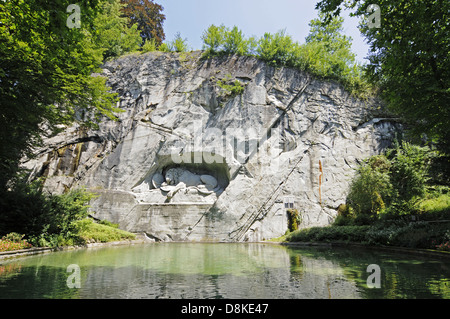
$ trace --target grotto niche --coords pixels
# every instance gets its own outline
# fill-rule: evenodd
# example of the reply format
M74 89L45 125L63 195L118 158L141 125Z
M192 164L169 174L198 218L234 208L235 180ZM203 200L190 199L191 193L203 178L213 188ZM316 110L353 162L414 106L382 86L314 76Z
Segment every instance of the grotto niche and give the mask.
M214 202L227 187L230 179L228 167L225 160L212 163L174 163L170 157L160 157L150 170L137 186L132 189L140 203L171 203L190 202L194 203L201 202Z

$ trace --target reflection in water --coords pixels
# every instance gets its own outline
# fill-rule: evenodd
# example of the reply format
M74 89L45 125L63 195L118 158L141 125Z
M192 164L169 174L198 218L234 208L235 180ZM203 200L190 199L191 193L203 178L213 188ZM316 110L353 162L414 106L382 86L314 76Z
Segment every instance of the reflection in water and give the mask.
M265 244L228 244L170 243L77 250L0 262L0 298L189 298L199 299L214 298L272 298L296 299L301 298L450 298L449 284L450 272L448 265L444 261L402 256L371 250L360 250L340 248L296 248ZM368 276L367 269L368 264L378 264L381 269L381 289L368 289L366 282ZM67 267L72 264L80 266L81 288L77 289L67 287Z

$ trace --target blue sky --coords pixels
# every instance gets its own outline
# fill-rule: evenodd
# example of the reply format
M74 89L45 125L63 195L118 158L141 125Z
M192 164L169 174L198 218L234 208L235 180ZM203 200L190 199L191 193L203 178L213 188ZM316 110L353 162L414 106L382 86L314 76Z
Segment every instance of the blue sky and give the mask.
M228 27L238 26L246 36L255 36L259 38L266 32L274 33L283 29L296 41L303 44L309 32L309 21L319 16L315 8L316 0L228 0L224 1L214 0L154 0L163 6L166 17L164 28L166 36L166 41L172 40L178 31L183 38L187 38L189 44L193 50L202 49L201 34L212 24L219 25L223 24ZM353 38L352 50L357 56L358 61L363 62L368 51L368 47L357 28L358 19L344 15L344 33Z

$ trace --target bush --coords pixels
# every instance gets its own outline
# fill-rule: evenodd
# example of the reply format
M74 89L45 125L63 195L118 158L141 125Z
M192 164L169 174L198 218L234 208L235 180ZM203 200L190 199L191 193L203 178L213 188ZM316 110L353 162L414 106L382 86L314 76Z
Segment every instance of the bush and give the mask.
M134 234L121 230L114 226L114 224L108 222L96 223L91 219L87 218L82 220L77 221L74 223L78 230L79 241L80 243L97 242L105 242L118 241L126 239L135 239L136 236Z
M329 226L327 227L314 227L306 229L298 230L289 234L286 238L287 241L296 242L331 242L335 241L356 242L364 242L369 226Z
M147 40L145 40L145 41L141 48L142 52L147 53L145 52L150 52L157 51L157 45L156 40L152 38L153 39Z
M189 47L187 43L187 39L183 39L180 34L181 33L177 33L174 40L172 42L172 51L177 52L185 52L189 51Z
M259 40L258 44L258 48L256 50L259 58L267 62L272 65L277 66L294 66L297 55L294 53L298 52L299 44L292 40L291 36L285 34L285 30L277 32L276 34L265 33L263 37Z
M31 244L26 241L28 240L23 239L25 235L20 234L13 232L12 232L1 238L0 243L0 252L3 251L8 251L19 250L29 248L33 247L32 246Z
M217 54L223 50L223 45L225 41L225 33L226 29L224 25L218 26L212 25L205 31L204 31L201 38L203 42L203 50L205 50L205 56L212 56Z
M388 170L390 166L389 162L385 156L382 155L373 157L359 168L355 177L350 186L350 191L347 200L350 205L354 210L356 216L365 215L374 216L381 212L385 207L385 203L390 201L392 191L392 187Z
M1 195L0 208L3 214L0 214L0 234L6 234L12 232L16 232L22 234L26 234L27 240L35 246L48 246L53 247L71 242L77 239L77 229L73 222L87 217L89 213L87 204L95 195L82 189L70 191L69 193L61 195L49 195L43 193L38 183L27 185L21 183L13 190L8 191Z
M241 30L240 30L235 26L230 30L226 29L224 36L223 45L223 49L225 54L229 54L248 55L254 42L253 38L246 40Z
M231 75L228 74L223 80L219 80L218 79L217 84L224 92L223 96L227 96L234 97L238 95L240 95L244 92L245 88L240 81L236 79L236 80L232 81L231 79Z
M420 147L404 141L402 144L397 146L386 155L391 158L390 180L395 191L396 200L407 202L417 197L421 197L425 195L426 185L428 178L427 174L428 172L427 168L430 162L429 153L430 151L428 147Z
M301 223L301 216L297 209L287 209L288 221L288 230L291 232L298 230L298 228Z
M384 155L373 156L360 166L350 186L350 190L347 198L347 202L355 212L355 217L359 217L363 215L374 216L380 215L384 218L392 218L396 216L408 215L412 213L416 214L421 209L418 203L422 202L422 211L426 204L423 200L425 198L428 178L428 171L427 167L430 162L430 150L426 147L421 147L404 142L400 145L398 144ZM442 196L440 205L441 209L446 209L446 199ZM339 223L343 223L343 218L339 218ZM432 205L433 201L429 201L428 204Z
M252 37L247 39L239 29L235 26L230 30L223 25L219 26L212 25L202 34L204 58L225 54L236 54L246 56L255 56L273 66L278 67L290 67L309 72L319 77L336 80L340 82L353 94L363 98L372 95L374 91L363 76L363 68L355 60L355 56L351 51L351 39L341 34L342 30L342 19L335 18L329 26L323 26L319 19L312 20L310 24L311 29L304 45L294 41L290 35L286 34L284 29L274 34L266 33L259 40Z
M164 52L185 52L189 51L189 47L187 43L187 39L183 39L180 34L181 33L177 33L173 41L165 43L163 43L159 46L158 50Z

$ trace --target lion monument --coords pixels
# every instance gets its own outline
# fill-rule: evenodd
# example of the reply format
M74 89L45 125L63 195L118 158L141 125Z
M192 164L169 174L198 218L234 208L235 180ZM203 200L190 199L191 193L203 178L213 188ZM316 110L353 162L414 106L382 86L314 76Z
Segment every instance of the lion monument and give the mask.
M170 168L165 174L165 176L159 173L153 174L152 183L155 188L159 188L168 193L166 198L171 199L179 190L196 189L200 193L206 195L212 194L220 189L217 179L210 175L201 175L195 174L183 168Z

